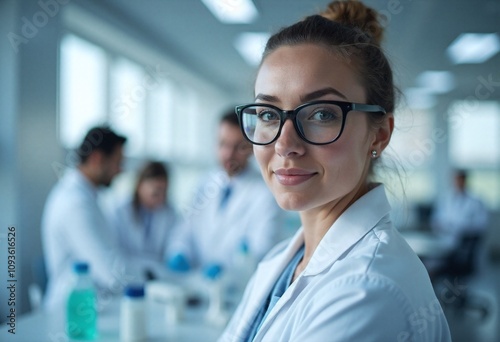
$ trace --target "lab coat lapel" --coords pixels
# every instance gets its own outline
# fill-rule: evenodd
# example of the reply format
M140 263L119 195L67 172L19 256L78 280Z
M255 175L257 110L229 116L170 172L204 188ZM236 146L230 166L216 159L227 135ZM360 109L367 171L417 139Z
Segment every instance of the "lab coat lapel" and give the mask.
M244 312L242 314L241 324L248 324L248 322L252 322L270 292L276 281L302 244L304 244L302 230L300 228L286 248L284 252L261 262L258 266L254 276L252 292L247 303L252 303L244 308ZM240 329L245 329L249 326L240 326Z
M379 185L360 198L337 219L325 235L316 249L309 263L303 273L303 276L311 276L321 273L335 262L376 226L376 224L390 213L390 206L385 195L385 191L383 186ZM360 215L361 211L364 215Z
M261 326L255 337L254 341L261 341L263 336L264 336L274 320L275 316L282 310L284 306L297 297L296 291L300 291L304 287L302 284L305 280L302 276L296 279L284 293L283 295L278 301L272 310L268 314Z

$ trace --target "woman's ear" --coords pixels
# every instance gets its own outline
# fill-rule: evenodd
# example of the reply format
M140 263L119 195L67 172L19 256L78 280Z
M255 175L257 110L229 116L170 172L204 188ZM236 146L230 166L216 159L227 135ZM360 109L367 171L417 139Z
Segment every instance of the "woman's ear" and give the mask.
M394 117L392 113L386 113L384 120L376 130L374 138L372 142L370 150L376 150L379 154L386 148L390 141L394 127Z

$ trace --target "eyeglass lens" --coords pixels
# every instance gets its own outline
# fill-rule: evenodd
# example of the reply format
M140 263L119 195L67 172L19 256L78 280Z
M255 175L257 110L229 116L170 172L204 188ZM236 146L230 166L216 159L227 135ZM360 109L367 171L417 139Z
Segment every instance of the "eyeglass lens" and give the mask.
M342 109L336 104L316 103L300 108L296 113L296 128L300 131L297 133L310 142L319 144L334 141L339 135L342 129L343 113ZM245 133L250 141L260 144L266 144L271 142L278 136L282 123L281 113L277 110L271 107L257 105L246 107L242 112L242 123Z

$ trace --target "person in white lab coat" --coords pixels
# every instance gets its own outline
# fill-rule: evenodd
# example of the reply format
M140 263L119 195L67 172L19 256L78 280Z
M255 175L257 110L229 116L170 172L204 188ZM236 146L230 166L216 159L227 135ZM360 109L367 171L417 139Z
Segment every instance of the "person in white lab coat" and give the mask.
M72 266L75 261L84 261L89 263L91 277L99 289L118 293L127 282L140 280L139 266L127 260L120 253L112 237L110 226L97 202L98 186L110 186L113 179L120 171L124 145L126 138L117 134L107 127L95 127L89 130L77 151L80 160L77 168L67 171L51 191L46 201L41 224L43 249L48 278L47 290L44 299L44 307L48 310L60 310L64 304L72 283Z
M111 217L115 235L124 254L131 256L132 255L143 258L148 258L162 264L165 262L167 246L172 232L177 222L177 213L167 200L168 186L169 182L168 171L166 167L162 162L150 161L145 163L139 172L132 197L121 202L112 210Z
M223 267L228 274L235 268L238 254L243 251L258 261L278 242L279 230L283 224L283 212L265 184L260 173L250 165L252 150L251 144L245 140L241 132L236 114L232 111L222 116L219 124L217 157L221 167L205 176L196 189L193 201L187 208L183 208L184 220L176 229L176 236L170 248L170 266L174 269L179 268L179 261L192 270L216 264Z
M311 16L274 34L267 43L255 84L255 103L236 107L245 136L254 143L254 153L266 182L282 208L300 212L302 227L290 241L276 247L260 263L245 292L243 299L219 341L328 342L355 341L451 341L449 328L424 266L393 225L384 186L373 181L373 167L390 141L394 124L395 94L391 68L380 46L382 27L377 20L377 12L358 1L335 1L320 15Z
M454 173L454 190L438 203L432 214L431 221L431 228L436 234L446 240L456 248L459 244L462 236L469 233L473 233L481 235L485 233L488 225L488 210L482 201L467 190L467 172L464 170L456 170Z
M430 275L434 282L443 274L456 272L455 268L463 268L463 255L469 255L470 259L468 260L475 269L481 266L481 262L483 259L482 246L489 222L489 214L487 208L481 199L471 193L467 189L467 172L464 170L454 170L454 185L452 191L438 201L432 213L430 222L432 232L440 239L442 244L446 246L449 252L445 258L424 258L423 260ZM471 238L478 239L472 251L469 251L470 246L469 242Z

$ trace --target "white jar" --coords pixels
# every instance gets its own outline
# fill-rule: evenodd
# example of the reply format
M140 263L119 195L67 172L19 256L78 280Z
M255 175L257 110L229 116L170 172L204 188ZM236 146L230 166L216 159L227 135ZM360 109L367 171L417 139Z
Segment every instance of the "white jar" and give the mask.
M144 286L128 286L125 290L121 303L120 314L120 341L143 341L147 338L146 327L146 304L144 294Z
M155 281L149 281L146 285L146 297L151 302L159 305L165 309L165 322L169 325L175 325L184 319L184 314L186 299L186 290L180 285L171 284L160 280Z

